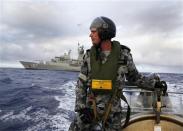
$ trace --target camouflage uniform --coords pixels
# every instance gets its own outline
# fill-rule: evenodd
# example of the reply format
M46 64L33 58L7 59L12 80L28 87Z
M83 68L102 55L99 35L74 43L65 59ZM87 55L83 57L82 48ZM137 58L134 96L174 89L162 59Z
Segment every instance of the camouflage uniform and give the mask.
M118 69L117 77L118 85L119 83L118 87L121 91L127 79L129 83L131 83L143 88L153 88L156 81L154 77L149 78L144 76L138 72L133 61L132 56L128 47L121 45L120 54L120 59L121 63L122 63ZM91 108L91 107L88 103L88 87L86 86L88 81L89 73L91 69L90 60L90 53L91 52L87 51L83 58L83 62L79 76L79 77L76 88L76 92L75 111L77 112L81 109L87 107ZM118 97L116 97L112 105L112 108L106 123L105 131L117 131L121 129L121 119L124 118L122 112L121 99ZM105 108L110 98L110 94L99 94L95 96L96 100L96 106L97 112L99 116L103 114L105 112ZM86 124L82 123L78 114L78 112L74 121L72 126L74 125L75 129L71 128L68 130L81 131L86 131L91 130L91 126L94 126L91 124ZM109 52L102 52L102 63L106 62L108 57L107 56L111 53Z

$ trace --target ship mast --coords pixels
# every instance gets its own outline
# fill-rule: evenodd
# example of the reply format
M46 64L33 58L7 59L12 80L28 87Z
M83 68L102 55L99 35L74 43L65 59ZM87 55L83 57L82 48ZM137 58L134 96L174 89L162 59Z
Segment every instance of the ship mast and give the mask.
M84 46L82 44L81 47L79 41L78 44L78 61L82 61L82 60L84 53Z

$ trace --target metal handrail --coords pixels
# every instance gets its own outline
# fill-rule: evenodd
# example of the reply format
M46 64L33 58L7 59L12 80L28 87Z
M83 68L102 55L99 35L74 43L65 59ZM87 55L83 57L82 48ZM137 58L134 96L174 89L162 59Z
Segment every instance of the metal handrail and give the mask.
M134 85L131 86L125 85L123 91L121 92L130 92L128 93L132 92L133 94L133 92L146 93L152 93L155 92L147 89L141 88L137 86L132 86ZM167 93L174 94L183 94L183 92L177 92L171 91L167 91ZM138 89L136 90L130 90L132 89ZM129 90L126 90L127 89Z

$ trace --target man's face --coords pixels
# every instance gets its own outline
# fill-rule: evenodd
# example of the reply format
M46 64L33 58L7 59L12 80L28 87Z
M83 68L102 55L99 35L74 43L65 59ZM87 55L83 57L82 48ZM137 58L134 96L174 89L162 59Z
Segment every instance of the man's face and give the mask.
M100 43L101 39L99 37L98 31L94 28L92 28L91 31L90 35L93 45L98 45Z

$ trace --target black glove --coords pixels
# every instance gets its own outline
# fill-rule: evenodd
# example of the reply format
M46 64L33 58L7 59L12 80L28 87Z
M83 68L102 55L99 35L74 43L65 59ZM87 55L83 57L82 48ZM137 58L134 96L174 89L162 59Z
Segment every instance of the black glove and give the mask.
M80 110L79 113L80 119L81 119L83 123L87 124L91 123L94 117L93 110L89 108L84 108Z
M163 93L163 96L167 95L167 85L165 81L157 81L155 84L155 88L159 88Z

